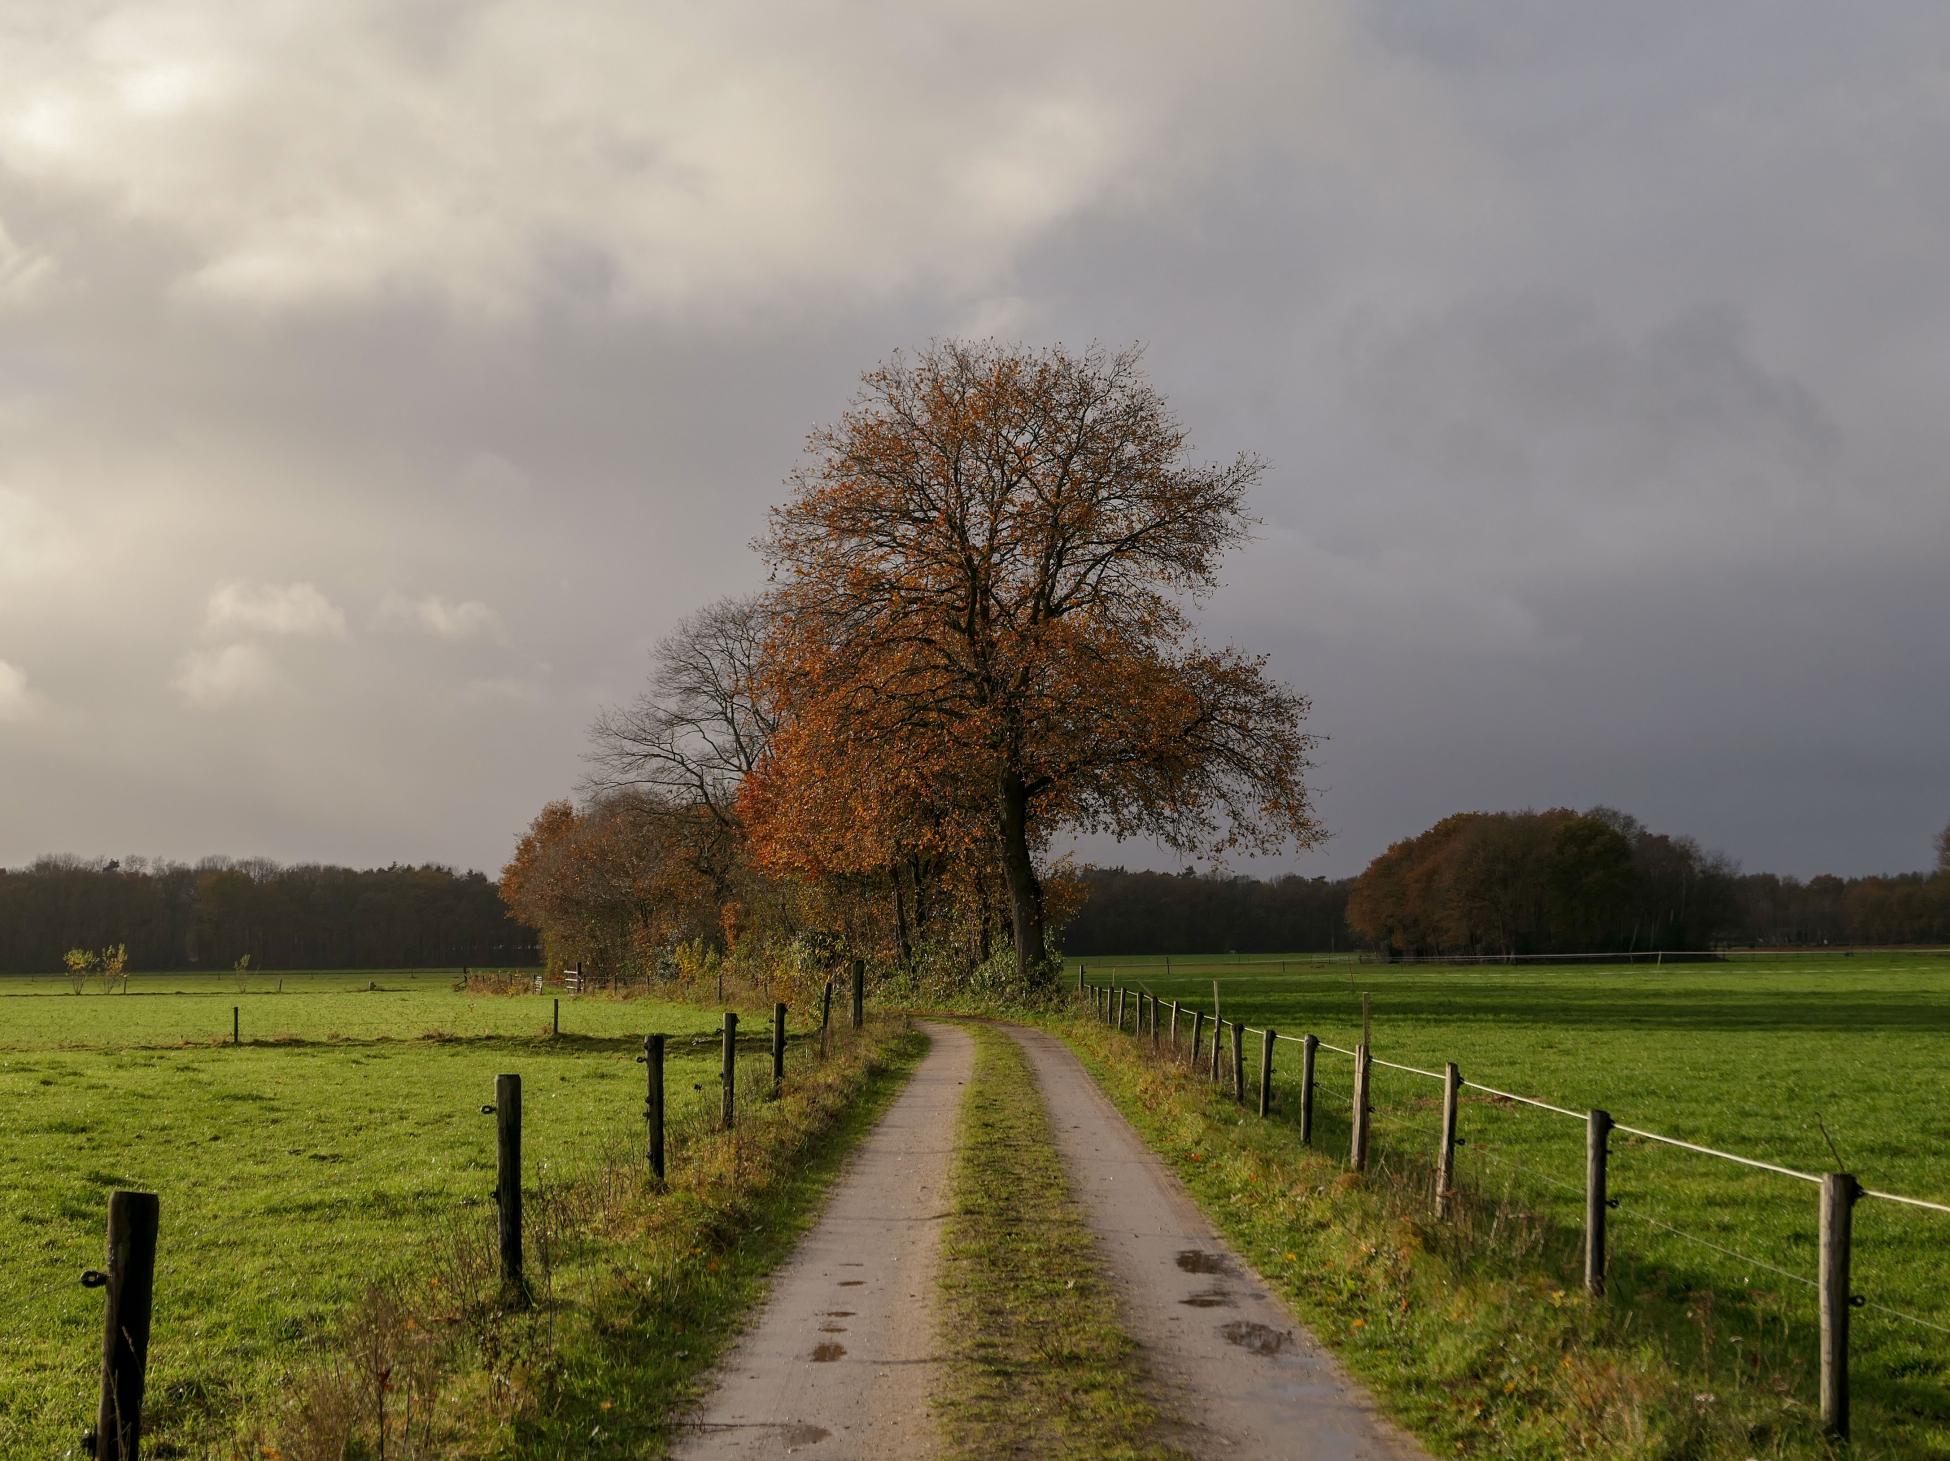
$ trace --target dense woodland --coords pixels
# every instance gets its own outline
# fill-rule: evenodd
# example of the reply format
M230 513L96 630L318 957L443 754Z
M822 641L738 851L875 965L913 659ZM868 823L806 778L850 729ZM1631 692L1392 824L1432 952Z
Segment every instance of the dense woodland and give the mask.
M1267 879L1239 875L1132 871L1121 868L1088 868L1080 876L1085 901L1062 935L1066 954L1083 957L1147 953L1265 953L1347 949L1350 937L1344 916L1352 880L1291 875Z
M0 972L58 971L66 950L127 944L130 971L195 969L228 970L247 955L254 967L289 969L527 965L536 958L536 935L509 919L493 884L481 874L428 866L360 870L320 865L282 866L264 859L207 858L196 864L47 857L21 869L0 869Z
M539 955L535 932L510 920L488 879L435 866L363 870L213 858L191 865L50 857L18 870L0 869L0 972L52 972L68 948L128 944L132 970L227 969L247 953L258 968L367 968L529 964ZM1065 921L1061 945L1071 956L1156 953L1277 953L1374 947L1349 929L1347 907L1358 880L1089 868L1052 880ZM1950 870L1852 878L1736 874L1702 857L1710 921L1678 929L1712 946L1950 944ZM657 819L637 819L613 800L580 812L564 803L550 810L558 854L612 864L604 876L584 865L572 879L588 947L623 947L634 929L660 948L725 934L708 881L678 877L655 890L630 878L628 847L662 826ZM831 899L885 931L894 913L891 888L864 883ZM1481 941L1441 945L1440 952L1496 953L1502 947ZM908 922L943 932L926 905L906 910ZM987 937L1007 937L1000 908L990 908ZM963 927L971 956L980 956L982 929ZM750 917L789 918L788 909L754 909ZM566 958L589 957L579 945L562 950ZM740 891L765 896L749 882Z
M1935 872L1850 879L1820 876L1806 883L1770 874L1741 875L1726 858L1705 851L1690 837L1655 833L1627 814L1603 806L1581 814L1570 810L1456 814L1384 851L1351 886L1346 911L1351 938L1360 945L1397 956L1509 955L1652 950L1701 950L1720 945L1808 946L1843 943L1880 944L1950 942L1950 828L1938 840Z

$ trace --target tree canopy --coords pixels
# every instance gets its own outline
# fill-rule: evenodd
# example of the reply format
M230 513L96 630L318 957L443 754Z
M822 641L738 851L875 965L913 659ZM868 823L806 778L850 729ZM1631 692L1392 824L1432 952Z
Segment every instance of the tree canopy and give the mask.
M773 624L760 681L778 728L744 795L762 858L784 869L864 872L918 858L992 870L1006 898L1019 974L1032 977L1045 964L1047 908L1038 859L1059 829L1149 837L1184 850L1309 846L1321 836L1304 779L1313 740L1301 730L1308 703L1267 676L1262 659L1197 642L1184 606L1213 590L1223 555L1247 537L1246 493L1262 469L1248 456L1214 464L1193 461L1186 433L1141 374L1135 349L1114 354L948 342L869 371L849 411L810 438L809 454L759 546L774 575Z

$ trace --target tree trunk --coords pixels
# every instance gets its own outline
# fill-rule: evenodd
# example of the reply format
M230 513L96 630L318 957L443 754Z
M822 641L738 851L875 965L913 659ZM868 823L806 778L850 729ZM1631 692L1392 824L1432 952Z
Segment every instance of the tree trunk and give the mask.
M911 946L904 894L898 864L889 867L889 878L892 892L896 964L905 968L911 961Z
M1018 975L1028 984L1040 983L1047 974L1044 932L1043 890L1036 875L1027 835L1028 794L1021 775L1011 770L1003 772L998 790L1001 827L1001 860L1010 898Z

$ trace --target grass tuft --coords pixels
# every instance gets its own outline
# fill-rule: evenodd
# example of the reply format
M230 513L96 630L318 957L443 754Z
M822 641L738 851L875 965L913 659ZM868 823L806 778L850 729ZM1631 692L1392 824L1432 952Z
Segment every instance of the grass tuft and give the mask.
M977 1044L974 1072L961 1113L957 1159L950 1177L952 1216L943 1237L941 1334L947 1357L945 1381L935 1403L951 1456L1022 1456L1142 1458L1176 1455L1158 1436L1162 1418L1146 1394L1137 1347L1119 1324L1101 1256L1068 1187L1033 1074L1015 1041L985 1026L971 1025Z

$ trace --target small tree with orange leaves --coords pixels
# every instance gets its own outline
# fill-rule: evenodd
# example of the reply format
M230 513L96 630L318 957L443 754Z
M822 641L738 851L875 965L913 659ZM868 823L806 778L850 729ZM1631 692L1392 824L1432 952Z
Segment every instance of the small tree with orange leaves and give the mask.
M1247 537L1246 492L1261 470L1256 460L1192 463L1185 432L1140 374L1138 351L1081 353L950 342L872 370L840 422L811 435L808 456L759 546L777 580L759 683L776 732L743 795L770 865L849 870L884 868L914 849L995 866L1007 895L1019 976L1030 982L1046 971L1045 902L1037 855L1060 829L1155 837L1176 848L1267 850L1320 838L1304 781L1312 739L1301 731L1307 702L1267 677L1261 659L1197 644L1183 605L1212 591L1223 554Z

